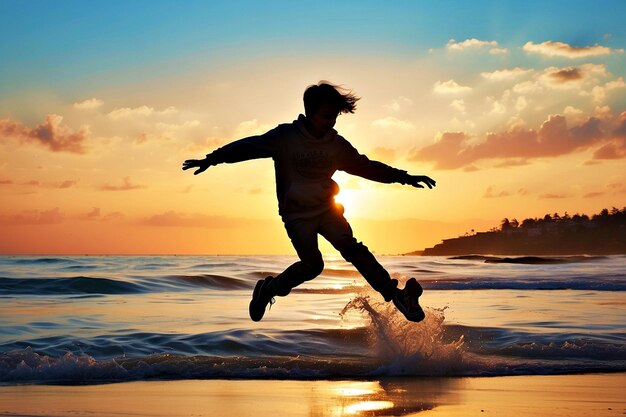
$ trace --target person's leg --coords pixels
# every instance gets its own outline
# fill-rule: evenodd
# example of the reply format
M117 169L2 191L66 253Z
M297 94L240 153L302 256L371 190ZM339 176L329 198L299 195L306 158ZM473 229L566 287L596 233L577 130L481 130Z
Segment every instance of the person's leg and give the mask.
M353 264L356 268L372 287L382 295L386 301L391 301L397 292L398 281L391 278L389 274L363 243L359 242L354 238L352 230L349 224L340 212L329 212L324 218L320 226L320 234L330 242L340 253L345 260Z
M318 247L318 240L317 236L318 232L319 218L311 219L300 219L289 222L285 226L294 248L295 248L300 260L290 266L283 272L273 279L271 286L277 296L286 296L295 287L318 276L322 272L324 265L321 252Z

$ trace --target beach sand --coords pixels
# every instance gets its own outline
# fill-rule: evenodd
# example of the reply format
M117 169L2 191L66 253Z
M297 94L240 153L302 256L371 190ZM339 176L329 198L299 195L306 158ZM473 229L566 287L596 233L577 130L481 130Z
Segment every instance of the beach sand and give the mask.
M626 414L626 373L552 376L527 376L452 378L392 378L377 380L315 380L311 381L273 380L198 380L133 382L85 386L25 385L0 387L0 415L5 416L320 416L574 416L616 416Z

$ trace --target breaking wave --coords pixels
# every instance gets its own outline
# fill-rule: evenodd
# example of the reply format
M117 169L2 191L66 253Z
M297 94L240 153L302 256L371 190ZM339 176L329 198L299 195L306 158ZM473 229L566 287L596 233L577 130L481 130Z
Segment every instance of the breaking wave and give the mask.
M622 344L583 339L565 340L549 342L536 335L535 340L507 342L511 338L501 335L499 343L493 341L493 330L445 325L445 309L427 309L426 319L418 324L406 321L390 303L376 302L366 295L357 295L341 311L345 328L278 331L232 330L199 334L134 333L122 335L105 335L85 340L62 337L7 344L0 347L6 353L0 353L0 382L59 383L91 383L155 379L238 378L273 379L350 378L405 376L479 376L626 371L626 347ZM356 323L365 324L353 328Z

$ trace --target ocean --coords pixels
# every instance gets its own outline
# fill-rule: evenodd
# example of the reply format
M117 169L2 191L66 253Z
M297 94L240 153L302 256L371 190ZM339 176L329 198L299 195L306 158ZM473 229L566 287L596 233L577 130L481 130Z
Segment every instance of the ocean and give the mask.
M373 291L354 268L337 256L326 256L324 274L294 290L288 297L279 297L260 323L251 322L247 311L251 293L257 280L280 272L296 259L290 256L0 256L0 384L92 384L127 381L209 379L312 379L449 376L543 375L626 371L626 256L533 258L531 263L495 263L484 257L457 258L408 256L382 256L377 259L402 283L414 276L425 288L421 300L428 317L419 324L411 323Z

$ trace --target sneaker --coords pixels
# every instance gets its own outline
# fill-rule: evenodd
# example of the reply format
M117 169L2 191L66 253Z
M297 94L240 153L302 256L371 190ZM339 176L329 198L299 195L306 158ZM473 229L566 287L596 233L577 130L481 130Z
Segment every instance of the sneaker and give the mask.
M397 309L404 314L408 321L419 322L425 318L425 314L420 305L419 304L419 298L422 294L423 290L420 284L416 280L415 278L410 278L403 289L397 291L393 299L393 302Z
M274 278L269 275L266 279L258 281L254 289L251 301L249 305L249 314L251 319L256 322L262 319L267 305L273 305L275 301L274 298L274 294L269 289L268 285Z

